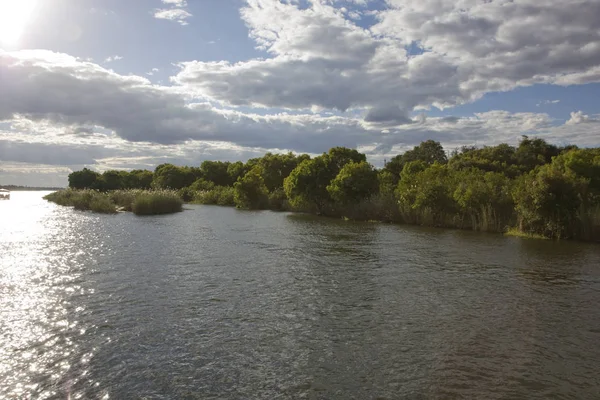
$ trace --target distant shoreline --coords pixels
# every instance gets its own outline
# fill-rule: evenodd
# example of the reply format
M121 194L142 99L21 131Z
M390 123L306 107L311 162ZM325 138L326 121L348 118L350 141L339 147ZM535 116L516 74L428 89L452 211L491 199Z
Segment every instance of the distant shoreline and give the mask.
M26 186L10 185L0 185L0 189L5 189L11 191L55 191L65 189L64 187L30 187Z

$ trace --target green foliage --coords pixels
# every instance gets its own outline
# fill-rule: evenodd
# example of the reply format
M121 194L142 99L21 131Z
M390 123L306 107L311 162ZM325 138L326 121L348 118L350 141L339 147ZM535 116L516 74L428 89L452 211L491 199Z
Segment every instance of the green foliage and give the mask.
M553 165L544 165L524 176L519 180L513 194L517 213L519 220L519 227L523 232L538 234L553 238L564 238L573 237L577 229L577 214L581 204L580 193L586 190L587 183L572 173L562 171Z
M67 189L54 192L44 197L47 200L63 206L71 206L78 210L86 211L89 210L101 213L116 213L116 207L107 194L95 190L87 189L78 190L72 189Z
M237 182L238 179L242 177L247 173L250 168L249 168L243 163L239 161L238 162L232 163L228 166L227 171L227 173L229 177L229 181L232 182Z
M212 161L203 161L200 168L203 178L213 183L217 186L231 186L234 182L228 171L230 166L230 162Z
M276 154L268 153L260 159L256 160L255 167L257 167L264 181L265 186L269 192L272 192L283 187L284 179L297 167L299 163L310 158L306 155L296 156L292 153L284 154Z
M511 224L514 205L511 194L511 184L509 179L503 174L492 172L486 172L474 168L474 169L455 172L456 184L453 197L458 206L462 222L462 227L470 226L473 230L494 231L502 231L507 226Z
M185 202L188 203L194 200L195 194L196 196L196 191L194 190L190 187L186 187L179 189L177 192L178 196Z
M420 161L426 164L431 165L435 163L444 164L448 161L444 150L440 143L432 140L428 140L408 151L403 154L394 157L385 165L385 169L391 173L396 177L401 173L405 165L411 162Z
M152 187L156 189L170 189L177 190L190 185L196 180L196 173L191 167L179 167L172 164L162 164L156 167L152 183Z
M397 176L388 170L384 169L377 171L377 176L379 187L379 192L383 194L389 195L393 195L395 189L398 183L399 179L399 175Z
M116 213L116 209L115 204L111 201L109 197L105 195L98 195L93 197L89 203L89 209L94 212L101 213Z
M364 161L359 162L349 162L343 166L337 175L326 188L329 194L334 201L343 204L357 203L377 193L379 185L377 173L371 165Z
M268 204L268 190L261 175L261 167L256 166L251 170L242 178L237 181L234 185L234 200L236 207L244 209L264 209Z
M119 190L106 193L95 190L86 189L82 190L67 189L51 193L43 198L47 200L63 206L71 206L78 210L91 211L101 213L116 213L118 207L126 211L133 211L137 214L161 214L181 211L183 202L175 192L169 191Z
M69 183L69 187L73 189L87 189L96 188L97 182L100 178L100 174L85 167L82 171L76 171L70 174L68 178Z
M215 186L213 189L204 191L197 192L192 203L199 204L213 205L228 206L235 206L234 195L234 189L231 187Z
M422 161L413 161L404 166L396 193L401 211L406 220L416 223L437 226L453 226L451 220L458 207L453 197L455 177L450 169L445 165L435 163L427 168L423 169L426 164Z
M268 199L268 208L272 210L279 211L285 211L289 210L289 206L285 192L283 188L279 188L270 193Z
M124 175L123 182L124 183L123 188L126 189L142 189L146 190L150 189L153 179L153 174L151 171L143 170L132 170L126 175Z
M132 211L137 215L154 215L174 213L183 211L183 202L179 196L173 191L161 190L163 191L144 192L134 198L135 199L132 204Z
M379 171L367 164L365 155L353 149L336 147L312 159L307 155L269 154L243 162L204 161L200 167L180 167L170 164L159 165L155 171L107 171L102 174L86 169L72 173L69 177L69 187L94 190L71 190L54 193L48 196L51 201L87 210L94 208L100 212L113 212L117 208L131 211L135 202L143 209L149 203L148 197L138 200L147 188L172 188L178 192L168 192L183 200L196 203L224 205L250 209L295 210L353 219L401 222L487 231L506 232L509 226L523 235L598 241L600 237L600 149L580 149L574 146L558 147L539 139L524 137L517 147L504 144L480 148L466 147L454 150L449 161L440 143L429 140L393 158Z
M284 189L291 206L295 209L300 210L313 210L319 213L323 212L330 201L329 193L327 192L327 188L332 178L331 169L328 156L324 155L309 160L305 160L296 167L284 181Z

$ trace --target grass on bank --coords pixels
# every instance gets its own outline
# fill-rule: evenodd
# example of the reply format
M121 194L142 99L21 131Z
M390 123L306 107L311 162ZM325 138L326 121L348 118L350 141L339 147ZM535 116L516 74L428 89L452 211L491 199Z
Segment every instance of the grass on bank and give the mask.
M549 240L549 238L539 234L531 233L524 232L515 227L511 228L510 228L503 234L506 236L518 237L522 238L531 239L536 239Z
M154 191L138 190L119 190L106 193L93 190L79 190L67 189L54 192L44 197L47 200L63 206L71 206L78 210L87 210L99 213L115 213L118 211L132 211L137 215L153 215L173 213L182 211L183 207L183 202L176 192L165 190Z

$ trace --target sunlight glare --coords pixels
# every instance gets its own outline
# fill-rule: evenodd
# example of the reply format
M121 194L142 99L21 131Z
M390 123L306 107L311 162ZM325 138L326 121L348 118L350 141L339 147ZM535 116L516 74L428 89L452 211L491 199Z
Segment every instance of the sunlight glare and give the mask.
M0 44L13 45L17 43L25 29L34 8L36 4L37 0L0 0Z

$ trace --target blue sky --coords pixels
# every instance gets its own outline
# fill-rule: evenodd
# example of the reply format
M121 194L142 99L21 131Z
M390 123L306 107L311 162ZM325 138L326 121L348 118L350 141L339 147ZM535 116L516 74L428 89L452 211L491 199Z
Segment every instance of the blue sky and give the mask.
M362 150L375 165L427 139L438 140L448 149L464 145L516 144L522 134L539 135L552 143L600 146L600 1L576 0L576 4L555 0L478 1L393 0L3 0L0 7L0 70L0 173L0 184L16 183L65 185L68 173L85 166L102 171L108 169L152 168L161 162L195 165L206 159L243 160L271 151L290 151L318 154L337 144Z

